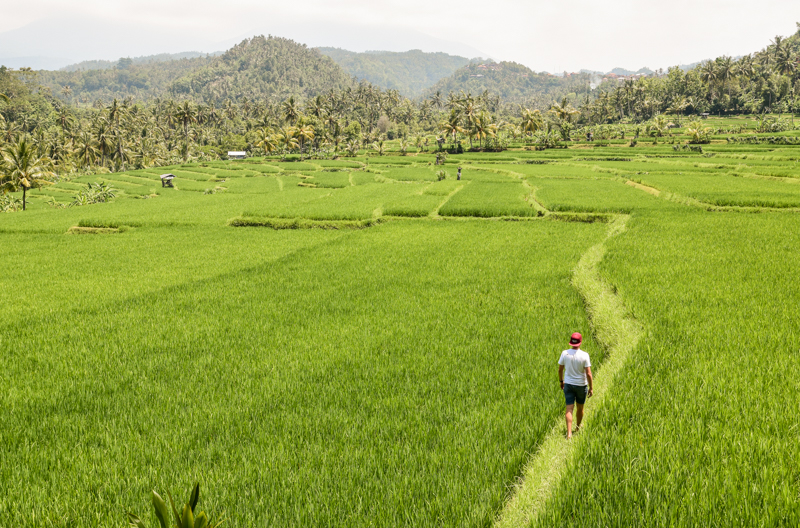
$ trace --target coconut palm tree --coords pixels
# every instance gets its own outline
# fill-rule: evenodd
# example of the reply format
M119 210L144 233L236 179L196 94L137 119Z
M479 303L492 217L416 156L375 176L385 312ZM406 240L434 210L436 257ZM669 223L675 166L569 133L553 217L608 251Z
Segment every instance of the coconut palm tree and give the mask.
M99 153L97 141L92 137L90 133L86 131L82 131L76 139L75 143L76 147L75 154L78 160L78 163L84 167L89 166L95 162Z
M284 120L288 122L292 125L294 125L298 119L300 113L298 109L298 105L293 95L282 104L282 113Z
M189 132L188 128L190 123L197 123L198 119L198 110L188 101L184 101L184 103L178 107L174 114L175 119L182 124L184 131L184 137L188 139Z
M301 160L302 162L303 156L303 149L306 142L314 139L315 133L314 128L311 124L308 124L297 127L296 132L296 136L299 141Z
M446 135L450 135L452 139L452 143L455 143L456 134L466 132L464 128L460 126L461 116L455 107L450 113L448 118L439 124L439 130L443 132Z
M271 129L265 127L258 130L258 139L255 145L263 148L266 153L269 154L278 149L278 141Z
M727 56L717 59L717 78L721 81L723 89L727 88L727 94L730 98L730 82L735 76L737 71L734 63L731 57Z
M277 137L279 144L283 146L284 150L282 158L283 160L286 154L299 146L299 144L296 138L296 129L291 126L284 126L278 131Z
M2 171L0 175L0 188L4 194L22 189L23 193L22 207L24 212L26 208L27 191L32 188L38 188L51 183L47 178L52 178L56 176L51 170L52 164L49 159L40 157L34 145L25 136L17 142L6 146L2 151Z
M543 125L543 120L541 112L537 109L532 110L528 108L522 108L522 119L520 126L523 134L535 134Z
M714 62L712 61L705 61L700 68L700 78L708 85L709 93L709 102L713 104L714 94L714 86L718 78L718 72Z

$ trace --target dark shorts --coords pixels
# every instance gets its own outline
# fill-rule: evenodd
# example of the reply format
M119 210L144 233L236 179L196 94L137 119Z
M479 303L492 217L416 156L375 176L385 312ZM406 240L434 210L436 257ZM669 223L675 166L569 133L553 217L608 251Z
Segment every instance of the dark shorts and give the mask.
M588 392L588 386L577 386L568 384L564 384L564 388L563 389L566 401L566 405L572 405L576 403L576 402L582 406L585 402Z

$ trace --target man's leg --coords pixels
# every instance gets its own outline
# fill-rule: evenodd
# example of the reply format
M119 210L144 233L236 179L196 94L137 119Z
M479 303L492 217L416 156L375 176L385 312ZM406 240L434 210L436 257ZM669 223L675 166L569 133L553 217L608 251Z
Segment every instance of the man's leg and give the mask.
M572 430L573 414L574 404L566 405L566 418L567 434L567 438L572 438Z
M580 428L583 417L584 411L584 404L577 403L576 422L576 431Z

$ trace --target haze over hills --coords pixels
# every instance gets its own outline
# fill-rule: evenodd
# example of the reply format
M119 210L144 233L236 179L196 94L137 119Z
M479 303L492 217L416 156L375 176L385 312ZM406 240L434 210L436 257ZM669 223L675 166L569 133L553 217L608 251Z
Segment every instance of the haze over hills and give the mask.
M507 102L540 101L550 103L555 93L583 93L599 84L593 80L598 72L588 72L564 78L543 72L537 73L521 64L468 58L462 56L413 50L404 52L376 51L358 53L338 48L312 48L286 38L262 36L244 40L227 51L207 55L200 52L163 53L115 60L93 60L72 64L59 71L39 71L39 82L53 94L68 102L85 104L129 97L142 101L159 97L194 98L207 101L230 99L298 96L303 99L328 91L354 85L362 79L383 89L397 90L401 95L412 98L463 91L474 94L489 92ZM635 72L618 68L612 71L618 75L653 72L645 67Z
M358 53L338 48L322 47L317 50L330 57L351 75L359 79L365 79L371 83L386 89L393 89L408 97L416 97L422 95L423 91L441 79L453 74L457 69L469 63L470 59L440 52L436 53L426 53L419 50L412 50L404 52L372 51Z
M58 70L71 72L85 70L102 70L120 67L125 68L131 65L137 65L148 64L178 60L221 55L225 51L220 51L208 54L194 51L177 53L165 53L136 57L122 57L118 60L90 60L68 65Z
M508 102L522 102L546 96L557 90L561 91L567 85L574 85L573 93L588 89L588 75L581 79L576 76L565 78L555 76L545 72L537 73L519 63L502 61L504 62L471 63L461 68L448 77L440 80L426 91L425 95L429 96L438 92L442 95L463 91L475 95L486 91Z

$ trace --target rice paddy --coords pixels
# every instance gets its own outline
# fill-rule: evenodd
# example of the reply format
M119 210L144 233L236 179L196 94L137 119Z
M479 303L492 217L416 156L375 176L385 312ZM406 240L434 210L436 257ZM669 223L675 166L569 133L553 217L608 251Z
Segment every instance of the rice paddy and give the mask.
M605 391L599 403L588 402L586 426L562 451L561 466L530 522L536 526L791 526L800 523L796 393L800 389L796 353L798 221L797 147L767 143L735 143L719 137L700 154L663 145L621 146L449 155L441 182L431 155L360 156L335 160L215 162L77 177L31 193L29 211L0 215L2 253L0 355L0 526L121 526L130 510L154 525L148 497L151 489L182 494L198 479L203 487L203 508L234 526L488 526L500 518L543 445L558 445L563 408L554 365L569 333L581 331ZM588 293L573 285L575 266L601 243L605 252L594 271L643 331L611 379L603 379L612 323L587 315ZM112 202L54 209L45 198L67 204L89 183L103 182L117 190ZM615 225L594 221L628 214L625 231L606 238ZM161 188L160 173L175 174L175 188Z

